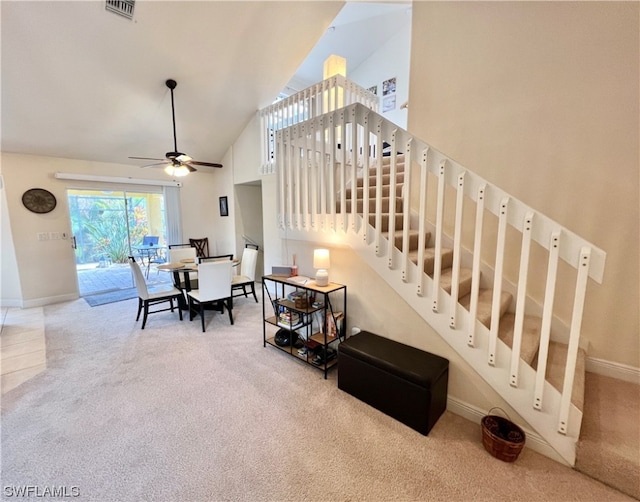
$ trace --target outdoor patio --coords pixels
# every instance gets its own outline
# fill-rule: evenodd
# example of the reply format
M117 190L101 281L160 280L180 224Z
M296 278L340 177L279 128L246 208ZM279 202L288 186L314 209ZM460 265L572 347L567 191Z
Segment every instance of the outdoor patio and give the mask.
M128 264L114 264L94 263L79 266L77 271L80 296L86 296L100 292L134 288L132 273ZM152 264L147 280L147 284L171 283L172 278L171 274L157 270L156 265ZM146 273L145 268L142 273Z

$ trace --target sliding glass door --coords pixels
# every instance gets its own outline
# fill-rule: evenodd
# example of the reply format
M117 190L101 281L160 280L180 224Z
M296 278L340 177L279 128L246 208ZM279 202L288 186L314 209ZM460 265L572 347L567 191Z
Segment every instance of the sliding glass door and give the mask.
M68 196L79 286L81 296L135 287L128 263L128 256L133 255L141 262L150 283L167 281L169 274L159 273L152 266L163 262L166 256L166 234L165 203L163 193L123 191L111 191L84 189L68 189ZM145 240L151 240L158 249L143 253L139 248Z

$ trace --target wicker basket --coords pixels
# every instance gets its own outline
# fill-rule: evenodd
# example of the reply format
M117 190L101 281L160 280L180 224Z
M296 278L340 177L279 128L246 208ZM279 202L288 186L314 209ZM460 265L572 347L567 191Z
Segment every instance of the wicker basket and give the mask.
M526 436L523 430L511 421L503 417L490 414L494 409L498 409L507 415L504 411L499 408L492 408L487 415L483 417L481 421L482 431L482 440L484 448L493 456L505 462L512 462L517 459L524 446L526 440Z

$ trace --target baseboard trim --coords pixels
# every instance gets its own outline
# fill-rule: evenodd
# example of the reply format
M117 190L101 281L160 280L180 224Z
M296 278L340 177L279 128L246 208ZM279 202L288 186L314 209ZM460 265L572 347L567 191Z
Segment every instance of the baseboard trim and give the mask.
M640 385L640 368L634 367L627 365L595 358L586 357L586 371L600 375L610 377Z
M573 467L564 460L548 443L545 439L535 432L518 424L524 431L526 435L526 440L525 447L537 452L551 459L569 467ZM480 427L481 420L488 412L479 409L460 400L449 396L447 399L447 410L464 418L478 424ZM480 442L481 435L479 431L478 437Z
M5 308L23 308L23 303L21 299L3 299L1 300L0 301L0 307Z
M22 308L26 308L39 307L53 304L62 302L75 300L79 298L78 294L68 294L56 296L39 298L23 301Z

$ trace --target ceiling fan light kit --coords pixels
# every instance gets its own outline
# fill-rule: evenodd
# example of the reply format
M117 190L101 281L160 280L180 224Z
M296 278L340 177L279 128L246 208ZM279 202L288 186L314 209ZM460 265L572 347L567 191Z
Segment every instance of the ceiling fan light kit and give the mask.
M164 172L171 176L182 177L188 175L190 171L186 166L182 165L175 166L170 164L165 167Z
M166 160L156 158L140 157L129 157L130 159L147 160L162 161L157 163L147 165L141 167L157 167L164 166L165 173L171 176L181 177L185 176L191 172L195 172L198 170L193 165L219 168L223 168L222 164L198 161L193 160L190 156L178 151L177 145L174 100L173 91L177 86L177 82L172 79L167 79L165 85L171 90L171 102L174 148L174 150L165 154Z

